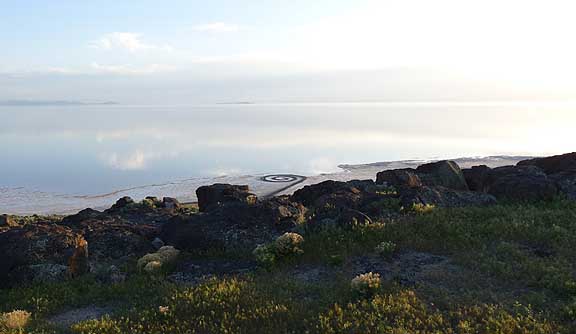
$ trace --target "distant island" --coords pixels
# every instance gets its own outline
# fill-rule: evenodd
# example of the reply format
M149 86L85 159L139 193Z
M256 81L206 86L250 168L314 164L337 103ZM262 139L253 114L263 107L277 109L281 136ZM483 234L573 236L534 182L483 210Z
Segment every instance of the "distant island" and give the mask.
M115 105L119 103L109 101L101 102L82 102L78 101L56 100L0 100L0 106L64 106L87 105Z
M237 104L244 105L255 104L255 102L245 101L239 101L235 102L220 102L216 104Z

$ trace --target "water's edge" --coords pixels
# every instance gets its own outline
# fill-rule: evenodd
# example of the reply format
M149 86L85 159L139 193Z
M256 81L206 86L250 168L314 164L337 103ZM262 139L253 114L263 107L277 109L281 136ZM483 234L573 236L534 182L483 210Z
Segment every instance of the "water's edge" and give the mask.
M60 194L33 190L22 188L9 188L0 186L0 213L23 215L38 214L42 215L51 214L70 214L89 207L95 209L104 209L109 207L120 197L129 196L137 200L143 199L147 196L166 197L174 197L183 202L191 202L196 201L195 191L199 186L217 183L246 184L250 186L251 191L261 197L266 197L290 193L304 186L328 180L348 181L355 179L375 179L376 173L382 170L400 168L412 168L431 160L405 160L353 165L339 165L342 171L334 173L306 176L285 174L277 175L245 175L225 176L213 178L194 178L178 180L163 183L138 186L95 195L80 195ZM531 158L526 156L492 156L488 157L478 157L453 159L463 168L467 168L477 165L484 165L495 167L515 164L519 161Z

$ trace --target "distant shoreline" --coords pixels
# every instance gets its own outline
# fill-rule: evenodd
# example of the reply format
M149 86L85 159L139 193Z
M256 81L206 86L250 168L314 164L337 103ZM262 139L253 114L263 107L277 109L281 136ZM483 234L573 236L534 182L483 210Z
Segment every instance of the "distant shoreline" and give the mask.
M17 106L76 106L99 105L118 105L119 103L111 101L97 102L89 102L57 100L54 101L50 100L44 100L46 101L40 100L36 101L32 100L7 100L5 101L0 101L0 106L8 106L12 107Z
M296 190L307 185L319 183L327 180L348 181L355 179L373 179L377 172L388 169L407 168L414 168L426 162L438 161L438 159L431 159L421 160L397 160L353 165L349 164L341 164L337 166L342 170L335 172L302 176L289 174L274 175L284 177L295 177L295 181L287 182L272 182L265 180L266 174L242 175L231 175L219 177L198 177L139 185L132 187L120 189L102 194L67 194L47 192L36 189L10 188L0 186L0 213L24 215L39 214L71 214L88 207L95 209L103 209L109 207L120 197L129 196L137 200L150 196L162 197L166 196L173 197L184 203L191 203L196 201L195 189L201 186L216 183L245 184L250 186L251 190L261 198L291 193ZM456 161L461 167L466 168L476 165L487 165L491 167L496 167L508 165L515 165L518 161L532 158L532 156L490 156L486 157L474 157L450 159L441 159Z

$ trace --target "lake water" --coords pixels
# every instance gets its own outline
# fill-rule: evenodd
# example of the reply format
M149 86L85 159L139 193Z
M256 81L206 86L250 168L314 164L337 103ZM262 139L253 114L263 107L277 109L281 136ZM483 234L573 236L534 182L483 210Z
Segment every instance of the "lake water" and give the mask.
M0 107L0 188L6 196L12 190L79 195L96 195L127 188L199 177L208 178L226 175L246 175L272 173L289 173L307 175L336 172L339 164L356 164L393 160L447 158L496 155L542 155L573 151L575 141L576 107L572 104L547 103L356 103L272 104L177 106L126 106Z

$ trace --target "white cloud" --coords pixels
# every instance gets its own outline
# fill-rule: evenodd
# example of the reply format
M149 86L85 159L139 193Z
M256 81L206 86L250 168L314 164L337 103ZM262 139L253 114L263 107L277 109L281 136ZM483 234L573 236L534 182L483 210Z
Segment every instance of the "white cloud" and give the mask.
M126 50L133 53L141 51L152 50L160 50L171 51L172 47L164 45L164 46L157 45L144 42L141 38L141 34L129 32L113 32L105 35L90 43L90 47L106 50L113 50L115 49Z
M203 32L218 33L237 32L240 30L240 26L239 26L235 24L229 24L222 22L211 22L213 23L209 23L195 26L193 28L194 31Z
M121 156L117 153L103 154L102 158L107 165L115 169L124 170L136 170L145 169L146 165L147 158L145 153L139 150L138 150L126 156Z
M102 161L111 168L119 170L141 170L146 169L148 163L155 160L171 158L177 157L179 153L177 151L165 152L145 151L138 149L130 153L124 154L120 154L116 152L108 153L104 153L100 155Z
M124 75L138 75L153 74L165 72L169 72L175 70L175 67L169 65L159 64L152 64L139 67L134 66L129 64L125 65L105 65L97 63L91 63L91 69L99 73L119 74Z

